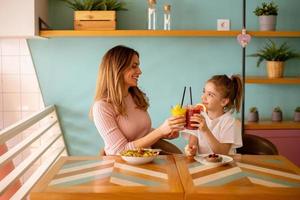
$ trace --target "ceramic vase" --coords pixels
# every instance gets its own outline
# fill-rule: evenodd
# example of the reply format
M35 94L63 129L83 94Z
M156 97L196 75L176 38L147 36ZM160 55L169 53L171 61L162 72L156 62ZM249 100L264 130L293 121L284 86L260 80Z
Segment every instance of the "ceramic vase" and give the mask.
M296 122L300 122L300 112L295 112L294 115L294 121Z
M254 112L249 112L248 115L248 122L258 122L259 120L259 116L258 111Z
M276 17L278 16L272 15L265 16L263 15L261 16L259 16L260 31L275 31L276 29Z
M273 110L272 115L272 121L277 122L283 121L282 120L282 112L274 112Z

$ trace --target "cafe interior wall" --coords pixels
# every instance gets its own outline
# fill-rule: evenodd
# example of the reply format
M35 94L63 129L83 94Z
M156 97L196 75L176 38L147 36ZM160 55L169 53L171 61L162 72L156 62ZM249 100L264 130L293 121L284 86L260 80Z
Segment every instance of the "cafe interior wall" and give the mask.
M45 104L49 105L53 104L57 106L60 119L69 151L72 155L95 155L103 145L101 138L88 115L93 99L98 66L104 53L113 46L122 44L136 49L140 54L141 69L143 73L139 80L139 86L147 95L150 101L149 113L152 119L152 126L157 128L170 114L170 106L180 103L184 85L193 89L193 103L200 102L200 96L206 80L215 74L242 74L242 50L235 38L229 37L129 37L59 37L42 40L28 40ZM170 3L172 7L171 17L172 21L171 25L172 29L192 29L215 30L217 26L217 19L230 19L232 30L240 30L242 25L242 0L158 0L157 9L158 15L157 19L158 29L162 29L163 20L162 11L164 3ZM300 92L299 85L246 85L246 115L250 106L257 106L262 119L269 119L273 107L280 105L283 110L285 119L292 119L294 107L299 106ZM147 29L147 7L146 0L126 0L128 11L122 11L118 13L118 29ZM300 30L299 10L300 6L300 1L296 0L274 1L279 7L279 13L277 25L277 30ZM73 29L73 12L62 2L58 0L49 0L50 26L54 29ZM247 29L258 30L258 19L252 12L263 0L251 1L247 0ZM263 65L259 68L254 67L257 59L247 57L246 68L246 75L265 75L265 69ZM287 62L286 75L295 76L300 76L300 59ZM268 38L253 38L246 50L246 54L254 53ZM300 51L300 38L275 38L274 41L281 43L286 41L295 50ZM172 141L182 148L186 142L182 137ZM188 94L185 99L185 104L189 103Z

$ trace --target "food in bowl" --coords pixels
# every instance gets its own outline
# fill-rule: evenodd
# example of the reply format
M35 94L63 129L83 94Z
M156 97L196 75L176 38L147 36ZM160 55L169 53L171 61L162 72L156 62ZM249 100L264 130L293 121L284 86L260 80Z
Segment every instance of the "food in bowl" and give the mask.
M121 156L136 157L149 157L157 155L160 152L154 151L153 151L150 149L137 149L135 150L127 150L121 153Z
M138 149L134 150L127 150L122 152L121 154L121 158L127 162L131 164L135 164L135 165L139 164L143 164L151 162L159 153L159 151L155 151L150 149Z
M220 162L222 161L222 157L220 155L216 154L212 153L214 154L210 154L204 157L204 158L207 162L211 162L215 163Z

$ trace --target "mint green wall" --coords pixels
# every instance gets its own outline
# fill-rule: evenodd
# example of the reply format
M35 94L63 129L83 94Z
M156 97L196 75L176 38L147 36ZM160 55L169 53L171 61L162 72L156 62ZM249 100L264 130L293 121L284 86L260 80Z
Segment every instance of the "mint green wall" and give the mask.
M109 37L103 38L99 37L55 38L43 40L29 40L30 47L42 92L46 105L54 104L58 106L58 111L70 153L74 155L88 155L97 154L103 143L93 124L87 117L94 93L96 76L99 63L104 53L113 46L120 44L129 46L140 52L141 69L143 73L140 79L139 85L148 95L151 105L149 111L152 119L153 127L158 126L169 114L170 106L180 102L183 86L192 86L194 101L199 101L202 89L206 80L214 74L225 74L241 73L242 51L235 38L191 38ZM216 29L216 19L221 18L227 18L231 20L231 29L240 29L242 22L242 0L158 0L158 24L162 27L162 6L166 1L172 4L172 29ZM278 105L282 107L285 119L292 119L293 110L296 106L300 106L300 90L299 85L246 85L246 112L250 106L255 105L259 108L262 119L269 118L272 108ZM146 29L146 0L126 0L129 11L118 13L118 29ZM282 1L276 0L280 8L278 20L278 29L285 30L300 30L300 19L298 13L300 6L300 0L286 0ZM54 29L72 29L72 12L60 0L49 0L50 26ZM257 18L251 11L262 1L248 0L247 7L247 29L258 30ZM265 75L263 64L259 69L255 67L256 58L247 58L247 75ZM300 60L287 62L286 75L300 75ZM267 39L263 38L253 38L247 49L247 54L255 52ZM287 41L293 49L300 51L300 38L293 39L281 38L275 41L282 42ZM182 147L185 142L180 138L173 142Z

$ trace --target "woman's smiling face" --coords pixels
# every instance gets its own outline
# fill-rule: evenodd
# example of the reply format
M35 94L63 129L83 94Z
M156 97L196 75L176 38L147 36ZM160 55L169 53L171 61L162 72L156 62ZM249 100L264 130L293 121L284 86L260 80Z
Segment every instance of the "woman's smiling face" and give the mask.
M142 72L139 65L140 65L139 58L136 54L134 56L133 54L132 60L130 65L124 72L124 78L125 88L136 87L138 84L138 79Z

